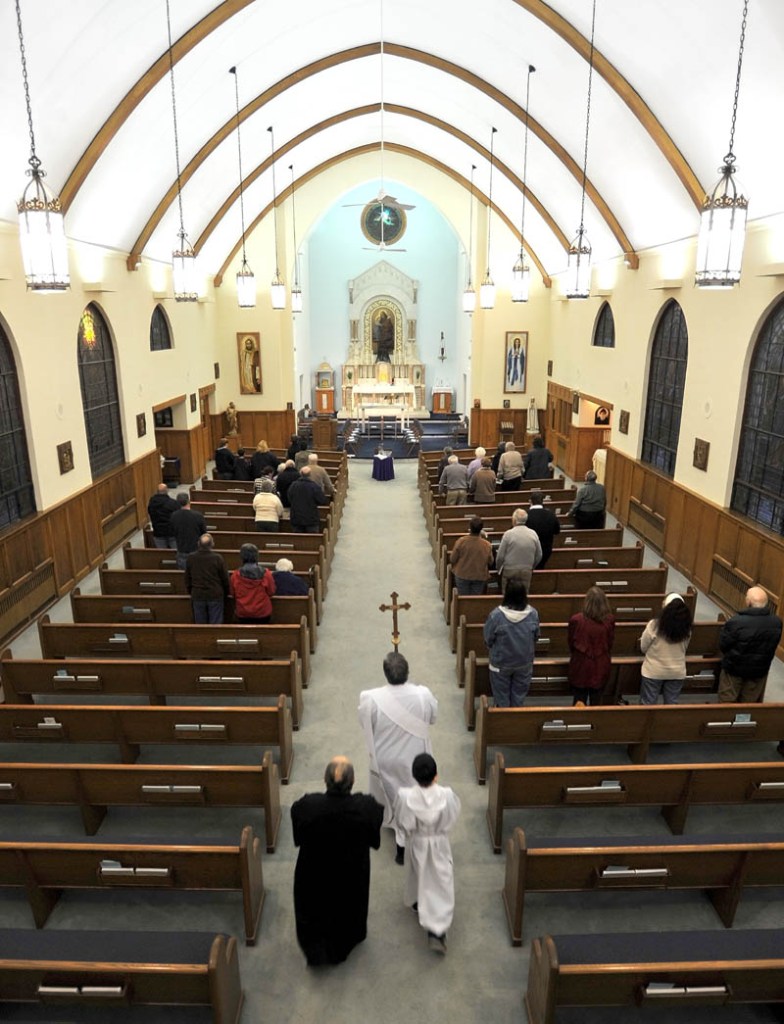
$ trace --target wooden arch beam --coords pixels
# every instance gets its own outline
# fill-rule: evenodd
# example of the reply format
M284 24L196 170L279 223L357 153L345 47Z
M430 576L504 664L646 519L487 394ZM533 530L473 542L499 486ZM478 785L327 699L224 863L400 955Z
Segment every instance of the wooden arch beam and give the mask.
M369 143L341 153L325 161L307 172L299 179L282 190L275 201L275 205L280 205L288 199L294 191L330 168L355 157L379 151L378 143ZM385 150L414 158L423 162L451 178L462 187L470 191L472 187L470 181L450 167L433 157L401 144L385 142ZM512 233L519 239L520 234L507 216L495 203L490 204L488 198L474 184L472 193L492 209ZM242 237L240 237L230 252L213 280L214 286L219 288L229 266L242 247ZM545 287L550 288L553 282L536 253L526 246L526 251L541 274ZM247 227L245 234L246 239L271 211L274 203L268 203ZM276 152L276 160L284 153L284 146Z
M276 160L280 158L298 145L325 129L349 119L380 111L380 103L373 103L343 112L312 126L287 142L277 150ZM524 191L527 198L536 209L553 232L564 250L568 252L569 240L550 213L537 196L522 181L516 174L501 161L495 160L495 166L513 182L520 191ZM385 104L386 111L421 120L454 136L471 148L481 152L489 160L489 151L479 145L468 135L439 119L416 109L394 104ZM231 207L239 198L240 188L239 183L221 204L194 244L194 251L198 254L212 233ZM272 161L269 155L244 178L242 185L243 191L268 169Z
M652 111L630 83L600 51L594 48L594 68L611 88L624 102L649 135L683 185L696 207L700 210L705 194L705 190L686 159ZM519 6L535 17L561 38L588 62L590 58L590 42L568 21L542 0L512 0Z
M130 89L108 117L75 165L59 194L63 212L67 211L90 172L120 129L141 102L170 70L169 54L167 48L158 59ZM254 0L224 0L172 45L172 59L175 64L218 28L236 14L251 4Z

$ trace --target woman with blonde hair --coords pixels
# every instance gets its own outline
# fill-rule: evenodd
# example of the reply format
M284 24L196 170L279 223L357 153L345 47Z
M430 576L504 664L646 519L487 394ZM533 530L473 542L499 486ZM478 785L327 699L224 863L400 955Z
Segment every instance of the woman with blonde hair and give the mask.
M274 472L277 468L278 458L270 452L266 440L260 440L256 446L256 450L251 458L251 467L253 479L257 479L261 477L265 468L270 467Z
M614 637L615 620L604 592L600 587L593 586L586 593L583 611L572 616L568 625L568 643L570 654L568 676L573 695L573 702L594 705L602 703L602 692L609 679L611 668L611 654Z

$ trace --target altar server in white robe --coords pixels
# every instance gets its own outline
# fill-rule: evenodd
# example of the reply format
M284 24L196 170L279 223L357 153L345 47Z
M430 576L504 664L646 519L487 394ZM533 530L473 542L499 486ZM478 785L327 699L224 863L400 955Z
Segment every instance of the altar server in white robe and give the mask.
M435 723L438 703L428 687L408 681L409 668L407 660L397 652L391 652L384 658L383 669L388 685L360 692L359 719L365 735L370 765L369 793L383 805L385 810L383 826L394 829L396 840L396 863L404 864L405 837L396 824L394 813L395 802L399 788L413 784L411 765L416 754L432 752L429 731L430 724Z
M448 834L458 819L461 807L460 800L451 788L438 785L437 764L429 754L423 753L414 758L412 772L416 785L399 789L395 809L398 826L405 834L407 851L404 902L417 912L420 925L427 931L430 950L443 955L446 951L446 933L451 925L454 912L454 877L452 851Z

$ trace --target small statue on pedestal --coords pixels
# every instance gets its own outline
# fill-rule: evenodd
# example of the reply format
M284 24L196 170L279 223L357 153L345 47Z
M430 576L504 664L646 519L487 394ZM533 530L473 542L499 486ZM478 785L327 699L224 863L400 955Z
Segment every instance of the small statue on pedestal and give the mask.
M227 430L226 428L227 436L237 436L239 423L237 410L234 403L230 402L227 407L225 414Z

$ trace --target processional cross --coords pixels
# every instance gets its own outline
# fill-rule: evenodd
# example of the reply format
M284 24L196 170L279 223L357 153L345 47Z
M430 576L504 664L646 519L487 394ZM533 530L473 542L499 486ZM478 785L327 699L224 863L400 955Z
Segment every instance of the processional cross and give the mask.
M392 604L383 604L379 606L379 610L383 612L390 610L392 613L393 621L392 644L396 652L400 642L400 637L398 625L398 610L409 610L412 606L407 602L400 604L398 602L398 593L393 591L391 594Z

